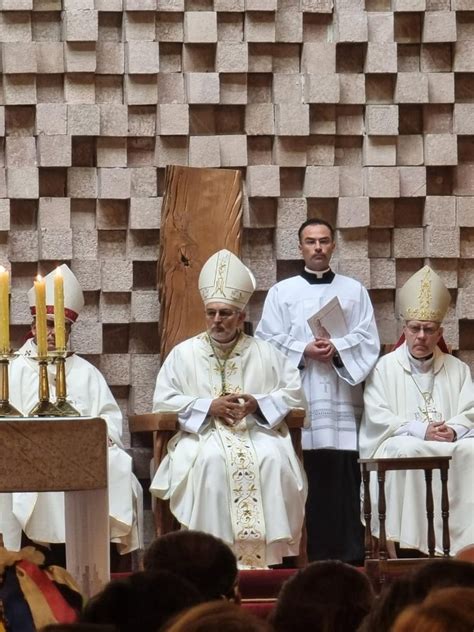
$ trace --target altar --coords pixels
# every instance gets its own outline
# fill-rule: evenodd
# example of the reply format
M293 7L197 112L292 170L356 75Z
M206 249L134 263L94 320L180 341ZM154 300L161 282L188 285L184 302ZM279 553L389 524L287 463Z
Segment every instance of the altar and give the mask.
M65 491L66 566L85 596L90 596L101 590L110 579L109 522L107 461L108 457L108 442L106 422L102 418L55 417L29 418L0 418L0 492Z

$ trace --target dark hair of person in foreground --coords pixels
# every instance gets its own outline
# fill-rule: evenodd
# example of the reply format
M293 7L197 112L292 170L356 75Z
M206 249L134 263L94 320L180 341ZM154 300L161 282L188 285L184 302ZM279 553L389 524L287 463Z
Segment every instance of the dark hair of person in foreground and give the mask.
M374 597L373 589L366 575L349 565L339 561L322 561L313 563L301 570L284 584L278 598L275 610L271 619L276 632L354 632L362 620L370 610Z
M41 632L116 632L117 628L113 625L101 624L75 623L60 623L56 624L50 624L42 628L41 627Z
M197 589L183 578L168 572L137 572L125 578L111 581L102 591L90 599L83 611L80 622L114 625L119 632L154 632L170 618L182 611L204 601L204 599Z
M258 618L241 607L224 600L208 602L194 607L182 614L176 617L162 628L159 632L271 632L272 628L268 622L263 619Z
M212 535L198 531L190 530L182 530L169 533L159 537L153 542L145 552L143 560L143 566L146 571L170 571L184 578L197 587L206 600L227 599L238 601L237 582L238 575L236 558L230 547L221 540Z
M452 587L434 591L420 604L411 606L403 611L397 618L391 630L393 632L472 632L474 628L474 588Z
M407 606L420 603L434 590L455 586L474 587L474 563L450 559L439 559L426 562L411 574L395 579L385 588L377 599L369 613L359 628L359 632L378 632L382 630L390 630L396 618Z

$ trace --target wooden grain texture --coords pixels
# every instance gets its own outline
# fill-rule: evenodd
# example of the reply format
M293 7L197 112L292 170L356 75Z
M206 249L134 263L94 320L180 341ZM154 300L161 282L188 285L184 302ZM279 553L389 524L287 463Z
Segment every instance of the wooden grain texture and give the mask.
M162 361L176 344L204 330L205 326L203 306L198 289L198 278L205 261L218 250L225 248L240 256L242 215L241 173L236 170L194 168L177 166L167 166L160 235L160 252L158 266L158 287L160 295L160 352Z

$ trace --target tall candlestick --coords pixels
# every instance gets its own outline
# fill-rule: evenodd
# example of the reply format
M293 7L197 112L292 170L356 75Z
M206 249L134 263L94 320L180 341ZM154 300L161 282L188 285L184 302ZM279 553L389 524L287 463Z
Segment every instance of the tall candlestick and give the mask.
M10 322L9 313L9 272L2 266L0 266L0 354L7 354L10 349L9 326Z
M56 348L58 351L62 351L66 348L65 325L64 300L64 284L63 277L59 268L57 268L54 279L54 313L55 335Z
M44 359L47 355L47 333L46 310L46 294L45 281L39 274L34 282L36 303L36 337L38 356Z

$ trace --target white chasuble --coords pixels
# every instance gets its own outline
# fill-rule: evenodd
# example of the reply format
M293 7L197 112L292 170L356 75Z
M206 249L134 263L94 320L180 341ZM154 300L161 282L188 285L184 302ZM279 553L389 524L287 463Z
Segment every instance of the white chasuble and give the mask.
M302 467L294 452L288 430L282 420L291 408L305 406L298 373L272 346L243 334L225 362L218 350L210 346L207 334L201 334L176 346L168 356L158 375L154 399L154 411L176 410L182 430L170 441L167 455L156 472L150 490L157 497L170 499L170 508L183 527L205 531L223 539L233 548L241 568L257 568L281 562L284 556L298 555L306 494L306 483ZM224 391L228 394L250 393L257 399L261 415L249 415L233 428L218 420L206 415L212 401Z
M405 343L395 351L381 358L367 381L364 396L365 409L360 432L360 452L362 458L433 456L451 456L448 474L449 507L449 521L452 555L474 541L474 388L468 366L456 358L435 348L431 374L423 378L418 374L414 374ZM402 547L415 548L428 554L424 472L420 471L387 472L385 488L387 502L386 529L388 539L400 542ZM457 432L458 440L452 443L425 440L426 424L417 420L425 415L426 408L430 409ZM440 504L441 490L439 471L433 473L433 490L435 518L436 552L442 554L442 524ZM372 532L378 538L377 480L371 476ZM428 407L425 402L429 393Z

